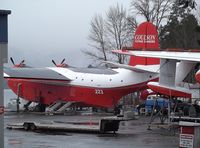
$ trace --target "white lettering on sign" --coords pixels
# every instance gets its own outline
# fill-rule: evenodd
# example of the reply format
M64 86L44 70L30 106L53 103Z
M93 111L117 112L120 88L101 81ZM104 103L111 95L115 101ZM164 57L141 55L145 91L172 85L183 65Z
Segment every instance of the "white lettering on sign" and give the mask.
M156 35L135 35L135 42L138 43L155 43Z
M99 89L95 89L95 94L101 95L104 94L103 90Z
M179 146L185 148L193 148L193 143L194 135L188 134L180 134L180 141Z

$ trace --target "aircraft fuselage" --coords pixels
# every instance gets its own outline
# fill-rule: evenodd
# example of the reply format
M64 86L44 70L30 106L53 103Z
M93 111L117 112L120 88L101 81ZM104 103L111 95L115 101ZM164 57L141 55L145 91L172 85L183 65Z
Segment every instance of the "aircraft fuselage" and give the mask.
M104 69L82 68L47 68L47 69L55 72L59 75L66 77L66 81L57 79L55 80L36 80L36 78L29 78L23 77L17 78L7 77L8 85L17 95L18 93L20 97L30 101L37 102L44 104L50 104L58 100L78 102L93 106L108 107L112 107L116 105L121 97L133 92L141 90L147 88L147 82L154 80L159 76L154 73L148 73L138 72L126 69L119 68L115 69ZM67 80L70 79L70 81Z

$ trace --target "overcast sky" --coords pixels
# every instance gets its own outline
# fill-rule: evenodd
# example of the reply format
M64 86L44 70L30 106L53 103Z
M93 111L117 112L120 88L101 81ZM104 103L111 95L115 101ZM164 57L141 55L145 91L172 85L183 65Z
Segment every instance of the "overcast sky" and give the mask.
M95 14L104 14L108 10L110 6L116 5L117 3L122 4L128 11L130 4L131 0L0 0L0 9L8 9L12 11L12 13L9 17L9 57L11 56L15 59L16 63L25 58L26 63L31 66L41 67L44 66L53 66L50 60L54 59L59 63L64 57L69 65L80 67L85 67L92 62L88 57L81 52L81 50L88 48L89 42L87 38L89 33L90 26L90 22L92 18Z

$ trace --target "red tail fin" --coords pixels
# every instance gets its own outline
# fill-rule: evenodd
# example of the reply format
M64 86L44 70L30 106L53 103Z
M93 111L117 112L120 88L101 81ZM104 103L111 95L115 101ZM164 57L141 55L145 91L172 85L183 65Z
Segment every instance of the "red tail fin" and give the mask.
M141 24L140 24L137 29L135 33L134 41L133 43L133 47L134 49L143 50L160 50L159 45L158 35L156 27L151 23L149 22L145 22ZM155 58L149 58L141 57L131 56L130 58L129 65L133 66L138 65L150 65L159 64L160 62L160 60Z

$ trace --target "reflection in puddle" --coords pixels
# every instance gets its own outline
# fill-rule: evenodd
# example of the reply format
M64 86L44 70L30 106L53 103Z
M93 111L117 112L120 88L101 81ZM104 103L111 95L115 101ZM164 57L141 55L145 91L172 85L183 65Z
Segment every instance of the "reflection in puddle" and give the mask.
M22 140L18 139L10 139L9 138L8 143L12 145L17 144L22 144Z

